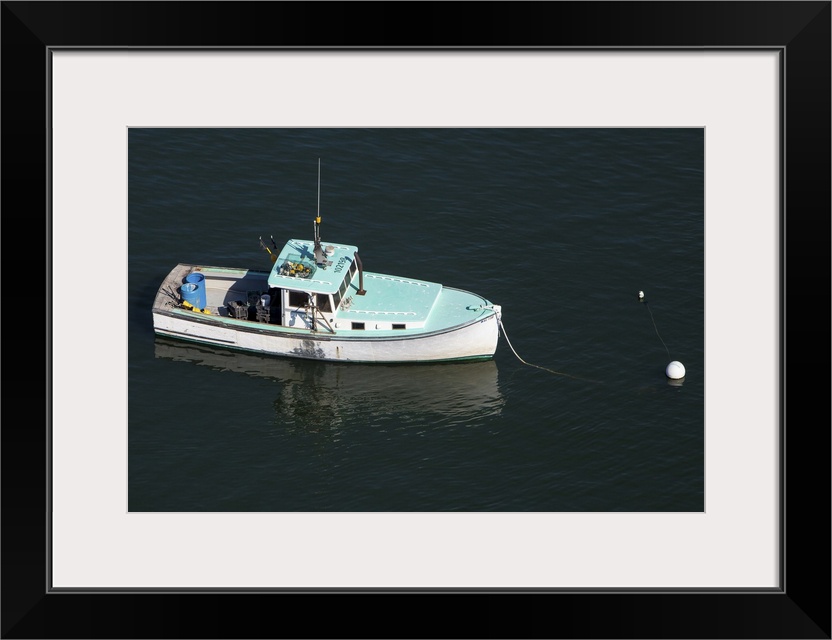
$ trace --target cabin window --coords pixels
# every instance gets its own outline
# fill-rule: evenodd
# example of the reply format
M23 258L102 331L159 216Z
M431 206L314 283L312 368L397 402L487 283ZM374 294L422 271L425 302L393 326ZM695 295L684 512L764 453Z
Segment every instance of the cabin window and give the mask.
M364 330L365 328L365 323L363 322L352 322L350 327L354 330Z
M304 307L308 302L308 296L305 292L289 290L289 306L292 308Z
M393 324L392 325L392 329L397 330L403 330L407 327L406 326L405 324L399 324L395 323Z
M333 294L334 302L334 308L337 309L339 305L341 300L341 296L340 292L336 292Z
M330 304L330 299L329 295L323 294L316 294L316 305L321 312L331 312L332 308Z

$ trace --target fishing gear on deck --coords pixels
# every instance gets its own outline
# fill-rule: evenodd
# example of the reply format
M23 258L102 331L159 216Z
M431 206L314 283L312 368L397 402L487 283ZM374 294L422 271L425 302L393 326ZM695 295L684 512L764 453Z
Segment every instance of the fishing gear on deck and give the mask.
M162 291L167 295L175 302L178 304L180 301L180 297L175 293L171 287L166 288Z

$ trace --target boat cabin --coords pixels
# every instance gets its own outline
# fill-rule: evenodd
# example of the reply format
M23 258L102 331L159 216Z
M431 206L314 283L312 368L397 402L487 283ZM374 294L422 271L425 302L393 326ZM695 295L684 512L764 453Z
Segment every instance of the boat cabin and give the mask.
M351 288L360 267L356 246L329 244L319 248L311 241L293 239L288 241L277 257L269 274L268 279L271 315L279 314L279 324L290 327L324 329L333 322L336 311L344 300L355 294L361 294L361 287L358 282Z

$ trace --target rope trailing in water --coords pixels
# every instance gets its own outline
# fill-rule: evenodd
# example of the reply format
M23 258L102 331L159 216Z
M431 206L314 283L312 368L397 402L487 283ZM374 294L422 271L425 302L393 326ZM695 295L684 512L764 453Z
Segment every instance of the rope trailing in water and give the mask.
M664 346L667 353L669 359L670 357L669 350L660 335L658 330L654 318L653 320L653 315L646 300L645 299L644 303L647 308L651 318L655 330L657 335Z
M525 361L516 351L512 345L508 337L501 319L499 321L499 325L509 347L514 354L523 364L546 371L553 374L572 378L585 381L598 383L598 381L590 380L569 374L556 371Z

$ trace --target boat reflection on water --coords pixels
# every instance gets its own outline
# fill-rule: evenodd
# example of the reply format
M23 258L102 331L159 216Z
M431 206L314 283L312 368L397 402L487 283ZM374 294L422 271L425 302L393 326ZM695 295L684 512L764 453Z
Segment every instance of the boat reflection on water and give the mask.
M389 421L391 430L419 424L431 429L466 423L476 423L485 418L499 415L505 402L498 385L498 370L494 360L435 364L347 364L262 356L158 337L155 341L155 357L191 363L220 371L235 372L279 382L274 403L278 424L287 429L298 428L306 432L329 431L349 423L380 423Z

